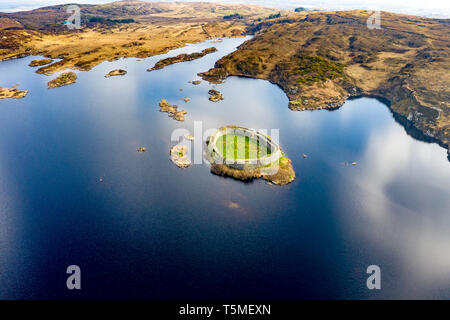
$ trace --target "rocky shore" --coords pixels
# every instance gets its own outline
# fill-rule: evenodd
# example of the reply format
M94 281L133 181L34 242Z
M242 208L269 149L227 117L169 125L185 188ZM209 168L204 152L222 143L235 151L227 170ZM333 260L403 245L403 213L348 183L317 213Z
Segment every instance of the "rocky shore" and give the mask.
M277 170L273 173L270 172L270 168L260 169L249 168L239 169L235 169L228 166L224 164L211 164L211 173L221 176L225 176L233 178L237 180L245 181L249 181L260 178L265 180L273 184L278 185L285 185L291 183L295 178L295 172L292 165L291 160L286 158L281 158L279 166Z

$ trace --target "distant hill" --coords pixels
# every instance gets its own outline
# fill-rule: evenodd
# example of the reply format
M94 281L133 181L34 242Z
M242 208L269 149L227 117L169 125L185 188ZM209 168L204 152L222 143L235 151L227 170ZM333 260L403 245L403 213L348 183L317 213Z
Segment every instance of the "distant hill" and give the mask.
M77 4L81 10L81 21L84 26L91 26L96 23L102 23L106 24L116 21L133 19L131 20L143 23L155 21L160 21L164 19L205 20L221 19L230 15L237 15L243 18L260 17L272 14L277 11L271 8L251 5L224 4L201 2L156 2L136 1L120 1L98 5L93 5ZM64 21L71 15L67 13L68 4L40 8L29 11L24 11L13 13L0 13L0 17L16 20L29 29L54 32L64 32L68 30L63 25Z
M194 2L163 2L120 1L101 5L80 5L81 29L70 30L65 24L71 13L67 13L68 5L59 5L40 8L35 10L12 13L0 13L0 60L9 59L38 54L63 60L38 68L37 73L49 74L69 68L88 70L105 60L113 60L122 57L138 57L142 58L163 53L190 43L202 41L216 37L233 36L241 36L249 25L257 19L261 19L280 11L270 8L251 5L225 4Z

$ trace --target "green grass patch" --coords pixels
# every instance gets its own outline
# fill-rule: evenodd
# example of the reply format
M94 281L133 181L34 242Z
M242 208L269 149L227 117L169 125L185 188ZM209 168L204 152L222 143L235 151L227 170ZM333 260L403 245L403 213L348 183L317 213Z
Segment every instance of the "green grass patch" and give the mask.
M319 56L300 56L296 56L297 60L297 67L295 72L302 75L297 79L297 84L303 84L310 85L316 82L324 81L329 79L333 80L344 75L344 65L339 63L333 62Z
M245 136L229 134L230 135L224 135L219 138L216 143L217 148L221 151L223 156L228 159L252 159L266 156L271 154L271 151L269 147L265 146L255 139L250 139L249 137Z

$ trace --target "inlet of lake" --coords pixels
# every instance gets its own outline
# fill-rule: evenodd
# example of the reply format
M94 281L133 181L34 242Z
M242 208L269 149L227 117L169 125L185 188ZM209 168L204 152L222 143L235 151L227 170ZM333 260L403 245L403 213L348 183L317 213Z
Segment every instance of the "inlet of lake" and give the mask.
M102 63L87 72L78 72L77 84L47 90L47 82L54 77L36 74L28 65L35 57L0 62L0 87L10 87L15 84L30 91L24 99L0 101L0 299L94 298L187 299L308 299L450 298L450 168L445 149L435 144L414 140L395 119L387 106L374 98L349 99L338 111L289 111L287 98L280 88L267 81L233 77L216 86L203 82L196 86L188 82L199 78L196 73L206 71L221 57L235 50L247 38L234 38L218 43L205 42L186 46L163 55L142 59L131 58ZM263 179L247 183L213 175L207 162L181 170L170 161L171 133L179 127L194 132L194 121L201 121L203 130L232 124L257 129L279 129L279 143L292 162L297 178L287 186L268 185ZM153 72L145 71L163 57L199 51L212 46L220 50L195 61L175 64ZM185 122L178 122L159 111L158 103L163 98L187 111ZM78 265L81 269L81 290L67 290L68 265ZM370 265L379 265L381 272L381 290L368 290L366 283ZM216 104L208 100L208 90L214 87L223 93L224 100ZM104 78L105 74L118 67L127 70L126 76ZM142 145L148 149L144 154L136 151Z

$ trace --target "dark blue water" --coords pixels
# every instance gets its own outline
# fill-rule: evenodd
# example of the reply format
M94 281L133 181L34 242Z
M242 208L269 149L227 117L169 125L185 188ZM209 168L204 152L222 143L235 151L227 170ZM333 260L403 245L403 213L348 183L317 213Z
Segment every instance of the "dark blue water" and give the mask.
M394 120L388 108L376 99L364 98L349 101L338 111L293 112L287 108L288 100L279 88L265 81L232 77L217 87L226 99L219 103L209 102L207 92L212 86L204 82L198 86L187 83L199 72L207 70L222 56L234 50L245 39L228 39L222 43L202 43L172 51L168 55L197 51L215 45L220 51L196 61L174 65L151 73L146 72L161 56L142 60L126 59L103 63L89 72L78 72L78 82L74 85L48 90L45 83L51 78L36 74L27 65L33 57L0 63L0 86L9 87L16 83L31 92L22 100L0 100L0 298L190 298L450 298L450 168L444 148L415 140ZM280 145L293 163L297 178L291 185L281 187L267 185L263 180L245 183L212 175L207 163L180 170L168 159L173 129L184 128L193 131L195 121L202 121L203 130L233 124L260 129L280 129ZM185 122L178 122L159 112L158 103L163 97L188 111ZM82 291L66 290L66 267L73 264L81 266ZM382 290L372 291L366 288L366 268L370 265L380 265ZM114 68L125 68L129 73L123 77L104 78L105 74ZM147 153L136 153L139 146L147 146ZM193 99L187 105L181 99L186 97ZM355 160L358 166L347 165Z

